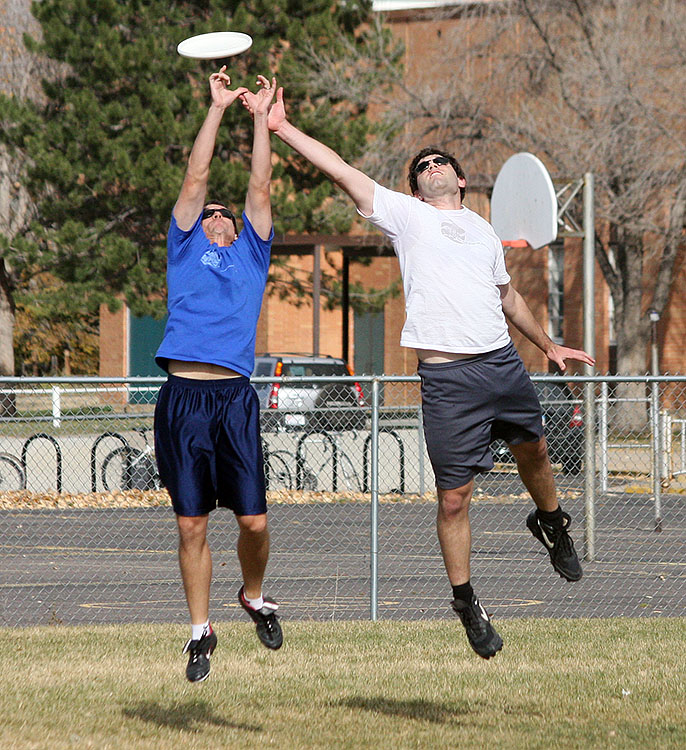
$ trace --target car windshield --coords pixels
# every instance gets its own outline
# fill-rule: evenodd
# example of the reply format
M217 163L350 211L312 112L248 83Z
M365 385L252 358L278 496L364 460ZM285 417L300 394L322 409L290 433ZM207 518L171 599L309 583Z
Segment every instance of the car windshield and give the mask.
M288 363L284 362L282 372L284 376L327 376L348 375L345 365L341 363Z

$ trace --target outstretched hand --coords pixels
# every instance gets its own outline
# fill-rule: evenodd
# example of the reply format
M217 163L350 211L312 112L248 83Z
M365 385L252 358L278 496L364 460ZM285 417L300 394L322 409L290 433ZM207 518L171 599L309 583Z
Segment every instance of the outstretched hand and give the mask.
M547 353L547 357L558 366L561 372L566 371L566 366L565 359L573 360L582 362L589 365L595 365L595 359L582 350L578 350L558 345L554 345Z
M270 131L275 132L279 130L282 125L286 122L286 116L284 100L284 92L283 87L279 87L276 93L276 99L269 110L268 127Z
M238 87L233 90L228 88L231 82L230 77L225 72L226 68L225 64L218 72L211 75L209 80L210 84L210 88L213 104L224 109L230 106L237 98L249 90L244 87Z
M260 88L254 93L246 89L240 96L241 101L244 107L250 112L253 117L256 115L267 115L276 89L276 78L272 77L271 82L265 77L258 74L256 83Z

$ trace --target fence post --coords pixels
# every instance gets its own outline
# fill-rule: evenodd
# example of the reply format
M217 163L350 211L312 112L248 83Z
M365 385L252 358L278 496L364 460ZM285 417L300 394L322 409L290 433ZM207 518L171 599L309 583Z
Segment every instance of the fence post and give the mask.
M376 377L372 382L371 444L371 497L370 520L370 619L375 622L378 618L378 522L379 502L378 497L379 475L379 382Z
M424 442L423 419L423 413L420 405L418 408L418 431L417 435L418 447L419 486L419 493L421 499L424 496L425 492L425 479Z
M584 174L583 189L583 348L591 357L595 357L595 306L594 302L595 276L595 237L594 174L588 171ZM595 545L595 384L588 381L584 387L585 477L585 507L586 511L585 546L585 559L590 561L594 559ZM585 364L584 369L586 375L594 375L594 365Z
M608 384L606 380L601 383L599 426L600 471L600 483L602 492L607 492L608 488L609 460L608 435L608 411L609 405L608 390Z
M595 557L595 395L593 382L585 382L584 387L584 420L585 442L584 477L585 505L585 559L592 562Z
M654 502L654 513L655 523L654 530L658 533L662 531L661 506L661 475L660 477L661 432L659 422L659 383L654 380L651 384L650 420L651 434L652 463Z
M61 390L59 385L53 385L52 390L52 407L53 427L59 428L61 424Z

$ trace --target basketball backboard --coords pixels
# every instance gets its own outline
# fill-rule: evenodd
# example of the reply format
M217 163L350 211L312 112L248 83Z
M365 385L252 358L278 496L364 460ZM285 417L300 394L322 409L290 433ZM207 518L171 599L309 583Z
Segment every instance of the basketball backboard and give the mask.
M557 238L557 199L554 187L548 171L540 159L530 153L522 152L512 156L505 162L496 179L491 197L491 222L498 236L505 246L521 247L528 245L535 249L548 245Z

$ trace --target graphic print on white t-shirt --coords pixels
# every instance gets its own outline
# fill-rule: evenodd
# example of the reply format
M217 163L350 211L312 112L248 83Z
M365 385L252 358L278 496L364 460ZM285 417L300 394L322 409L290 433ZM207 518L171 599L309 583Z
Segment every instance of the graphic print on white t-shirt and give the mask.
M456 243L464 243L466 240L466 234L465 230L452 221L441 221L441 234Z

